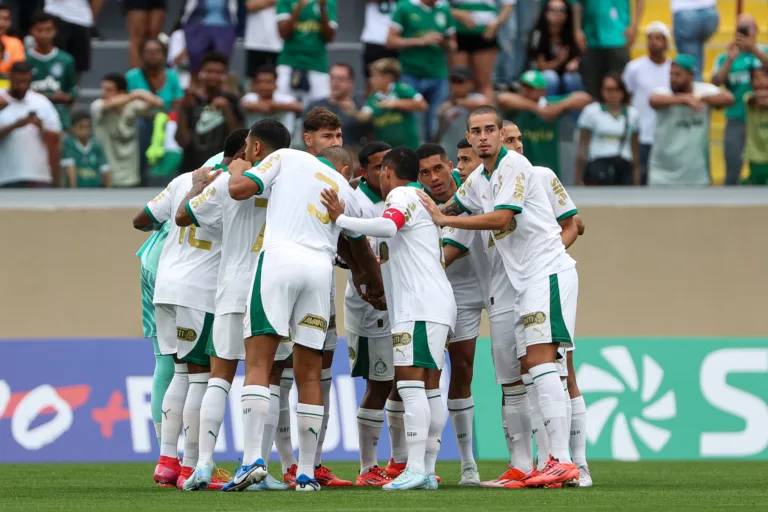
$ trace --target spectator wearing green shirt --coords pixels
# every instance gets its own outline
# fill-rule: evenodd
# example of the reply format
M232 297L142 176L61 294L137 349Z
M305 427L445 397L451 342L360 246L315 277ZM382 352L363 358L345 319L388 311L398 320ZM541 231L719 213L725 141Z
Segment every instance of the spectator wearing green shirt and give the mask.
M448 5L444 0L400 0L393 15L387 42L387 48L398 50L399 60L402 67L402 81L418 91L426 100L428 107L423 124L423 140L432 140L435 128L438 109L448 98L448 72L447 53L457 50L455 22Z
M751 73L751 81L753 92L745 94L744 99L746 110L746 144L744 157L750 164L750 176L749 183L753 184L768 185L768 67L754 68Z
M401 67L396 59L382 59L370 65L371 73L370 83L373 91L366 103L360 111L355 111L351 102L347 106L346 114L364 123L372 121L376 140L382 141L393 147L405 146L415 150L419 147L420 143L416 113L427 110L427 102L417 90L400 80L401 76Z
M27 52L27 63L31 66L33 79L31 86L33 90L46 96L54 105L59 115L64 131L71 127L70 108L77 97L77 74L75 68L74 58L68 53L54 46L54 42L56 35L56 27L53 15L40 11L33 16L30 32L36 45Z
M283 48L277 60L277 86L280 93L293 96L300 99L305 105L312 101L328 97L330 93L330 79L326 45L334 40L337 27L337 11L336 0L277 0L277 18L279 35L284 39Z
M167 47L157 39L147 39L142 43L140 52L141 60L141 65L128 71L125 75L129 93L136 90L147 91L163 100L163 109L167 112L173 111L176 103L184 97L184 91L181 86L179 76L176 70L170 69L166 66L167 56Z
M746 134L744 94L751 90L750 81L750 73L753 68L763 66L768 66L768 47L756 44L758 29L754 16L747 14L741 14L738 19L738 25L735 38L728 46L727 51L719 55L715 62L712 79L712 83L717 86L725 86L734 96L736 100L733 106L726 110L726 124L724 146L726 169L726 185L737 185L743 163L742 159Z
M66 171L66 186L70 188L80 188L111 187L110 167L108 163L103 149L100 143L93 135L91 118L86 112L77 112L72 119L72 133L63 141L61 167Z
M560 119L569 112L581 110L593 100L586 92L576 92L561 96L546 96L547 80L541 72L534 70L528 70L520 78L521 88L519 93L502 93L498 95L498 105L507 111L511 111L514 121L519 127L526 146L526 156L535 165L549 167L559 176L561 172L560 151Z
M585 87L588 93L595 97L599 96L603 77L612 73L621 73L629 60L629 51L636 37L639 22L644 12L645 0L633 0L635 5L635 18L631 19L630 0L572 0L575 38L584 59L582 69Z

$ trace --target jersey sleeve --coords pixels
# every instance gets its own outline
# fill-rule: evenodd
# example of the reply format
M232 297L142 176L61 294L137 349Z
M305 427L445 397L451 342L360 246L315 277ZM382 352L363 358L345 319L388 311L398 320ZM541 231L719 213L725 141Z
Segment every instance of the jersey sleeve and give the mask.
M416 211L418 199L411 196L403 187L392 191L388 196L385 205L384 217L388 217L387 213L391 210L396 210L401 213L404 218L404 222L403 226L407 226L412 225L415 211Z
M351 187L349 189L344 191L342 197L345 203L345 208L344 215L355 218L364 218L358 202L353 193ZM349 230L344 230L344 234L351 240L360 240L366 237L365 235Z
M640 117L639 112L635 108L630 106L628 109L628 120L630 132L632 134L638 134L640 130Z
M222 214L222 209L221 198L227 187L222 186L223 180L216 179L213 183L209 185L198 195L190 199L185 208L194 225L198 227L202 225L208 227L217 225L221 222Z
M71 136L64 139L62 146L60 164L63 167L68 167L75 164L74 155L74 147L72 141Z
M407 21L407 14L406 9L402 4L398 3L395 10L392 15L391 22L391 27L396 29L398 32L402 33L404 29L405 25Z
M396 93L399 98L404 99L422 99L422 96L416 89L409 85L404 83L399 83L396 89Z
M717 73L722 67L724 63L727 58L727 53L725 52L721 52L717 57L713 65L712 72L713 75Z
M577 128L593 132L594 132L596 127L596 123L594 117L595 109L591 107L592 104L586 107L581 113L578 118L577 123Z
M148 203L144 208L145 213L148 215L155 225L159 225L171 218L173 214L172 209L172 197L173 191L178 182L177 179L172 181L166 189Z
M277 15L276 17L276 21L280 21L289 18L292 11L292 0L277 0L276 11Z
M461 186L454 195L454 201L461 207L463 211L469 214L483 213L483 209L479 189L472 185L479 179L485 179L479 172L473 172Z
M337 4L335 0L330 0L327 4L327 12L330 26L334 28L334 29L338 28L337 8Z
M258 184L260 189L257 195L260 197L267 197L275 180L279 174L283 158L280 150L271 155L257 166L245 172L244 176L248 177Z
M42 127L44 131L59 133L62 131L61 119L58 112L52 103L46 98L41 102L39 110L36 112L42 123Z
M551 171L548 177L544 178L549 182L546 187L547 195L558 223L579 213L576 206L557 176Z
M468 252L473 238L477 233L476 231L452 228L454 227L444 227L442 230L442 246L451 245L459 249L463 253Z
M518 213L522 212L525 198L529 191L532 184L531 181L532 169L530 165L525 165L521 162L508 163L504 164L494 172L498 173L498 187L493 191L494 205L494 210L501 210L503 209L512 210Z
M635 94L637 89L636 76L636 67L633 62L628 63L622 74L622 78L627 88L628 92Z

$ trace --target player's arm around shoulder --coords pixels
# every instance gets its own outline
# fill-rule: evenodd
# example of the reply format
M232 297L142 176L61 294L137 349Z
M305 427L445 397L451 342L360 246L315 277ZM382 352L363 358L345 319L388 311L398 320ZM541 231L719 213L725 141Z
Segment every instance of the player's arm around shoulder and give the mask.
M279 173L284 159L288 150L282 149L271 154L264 160L254 167L249 161L239 159L232 162L229 167L230 178L228 187L230 198L237 200L246 200L257 195L263 197L267 195L275 178Z
M213 170L212 168L204 167L193 172L192 179L193 185L191 190L189 191L181 202L175 214L175 220L176 224L182 227L194 224L200 226L190 206L190 200L199 196L207 189L222 172L222 169ZM215 188L210 188L206 193L206 199L215 194ZM202 204L198 198L196 204Z
M218 166L200 179L205 179L207 183L199 193L195 194L197 185L194 185L193 177L193 187L181 203L176 212L175 221L178 226L183 227L193 225L197 227L205 226L212 227L220 222L222 214L222 197L227 187L227 174L223 174L223 168Z
M164 190L151 200L133 217L133 225L135 229L143 231L150 231L157 230L163 223L171 218L172 214L172 202L173 192L184 175L174 179Z

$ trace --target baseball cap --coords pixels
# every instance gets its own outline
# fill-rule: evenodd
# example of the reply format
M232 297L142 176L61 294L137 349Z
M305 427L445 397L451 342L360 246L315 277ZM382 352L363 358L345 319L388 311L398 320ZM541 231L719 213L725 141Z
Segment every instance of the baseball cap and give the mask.
M671 34L669 28L663 23L659 21L653 21L647 25L645 31L646 35L649 35L653 33L658 33L662 35L669 41L671 38Z
M463 66L457 66L450 69L449 75L449 79L453 81L460 81L464 82L473 80L473 75L472 70L467 67Z
M696 60L693 56L685 54L679 54L674 60L673 62L680 67L693 74L696 74L697 64Z
M544 76L541 72L534 70L529 70L524 73L520 78L520 83L524 85L528 86L534 89L546 89L546 80Z

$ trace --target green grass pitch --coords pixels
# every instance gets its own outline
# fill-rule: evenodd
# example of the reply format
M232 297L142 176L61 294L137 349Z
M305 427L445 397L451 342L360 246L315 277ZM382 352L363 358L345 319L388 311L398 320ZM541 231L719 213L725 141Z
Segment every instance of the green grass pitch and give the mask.
M590 465L595 485L592 489L564 489L500 490L457 487L459 464L449 462L437 464L443 483L438 491L387 492L372 488L325 489L318 493L274 492L223 493L219 492L186 492L156 488L152 480L153 463L107 464L0 464L0 510L64 510L133 511L170 510L187 512L200 511L251 511L255 510L320 512L325 511L398 511L471 510L475 512L494 510L648 510L661 511L690 510L768 510L768 463L748 462L643 462L637 463L595 462ZM338 476L354 480L358 467L357 463L329 463ZM498 476L504 468L504 462L483 462L479 464L482 478L489 479ZM222 464L232 470L235 464Z

